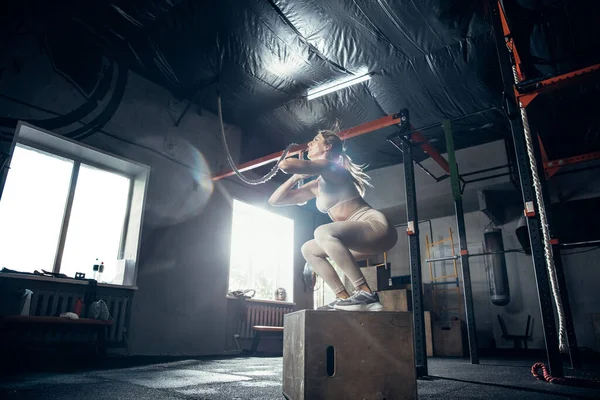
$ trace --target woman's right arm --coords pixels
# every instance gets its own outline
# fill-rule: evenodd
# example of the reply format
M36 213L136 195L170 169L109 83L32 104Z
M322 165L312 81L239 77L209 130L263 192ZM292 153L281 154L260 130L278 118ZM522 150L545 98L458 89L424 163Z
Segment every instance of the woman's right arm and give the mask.
M302 178L302 175L295 174L281 185L271 196L268 201L271 206L279 206L303 204L312 198L316 197L316 193L318 182L316 179L304 185L297 189L291 190Z

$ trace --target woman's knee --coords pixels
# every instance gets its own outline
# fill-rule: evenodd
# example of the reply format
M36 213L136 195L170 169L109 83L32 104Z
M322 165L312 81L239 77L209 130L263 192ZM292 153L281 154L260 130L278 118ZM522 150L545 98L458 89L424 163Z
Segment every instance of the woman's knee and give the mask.
M322 225L318 227L317 227L314 232L314 237L317 244L320 244L334 237L334 233L330 226L328 225Z
M301 246L301 252L306 261L311 257L319 256L318 255L321 251L320 247L319 246L316 241L316 240L313 239L305 243Z

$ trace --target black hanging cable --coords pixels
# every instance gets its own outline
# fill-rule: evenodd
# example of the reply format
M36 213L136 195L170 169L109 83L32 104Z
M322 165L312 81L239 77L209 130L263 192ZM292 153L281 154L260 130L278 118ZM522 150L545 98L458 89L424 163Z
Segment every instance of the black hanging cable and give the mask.
M114 115L123 99L127 84L129 71L122 64L118 64L118 74L113 94L109 102L102 112L91 121L84 126L66 134L64 136L81 140L91 136L106 125Z
M48 42L48 36L44 36L40 40L44 49L48 55L48 59L54 72L58 75L62 77L66 82L76 90L87 100L89 99L88 94L79 86L75 80L74 80L59 68L54 61L52 54L52 50Z
M104 67L101 76L99 83L87 102L83 104L76 109L66 114L54 118L44 119L18 119L9 117L0 117L0 126L4 126L13 129L15 129L19 120L21 120L44 129L51 130L67 126L84 118L95 110L100 102L107 94L109 90L113 75L112 66L110 67Z

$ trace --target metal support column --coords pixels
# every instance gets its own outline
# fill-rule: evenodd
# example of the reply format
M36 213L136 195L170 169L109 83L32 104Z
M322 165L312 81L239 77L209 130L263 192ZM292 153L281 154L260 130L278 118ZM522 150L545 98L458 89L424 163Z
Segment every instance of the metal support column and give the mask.
M573 321L569 297L559 245L558 243L552 246L554 264L556 273L556 277L563 309L565 330L569 349L570 362L573 369L581 369L581 363ZM553 214L550 209L551 205L551 199L549 194L547 181L543 178L540 180L543 200L546 210L547 220L552 239L556 238L553 232ZM534 152L538 173L541 178L545 176L544 166L541 160L541 152L539 146L534 146Z
M402 139L400 149L403 153L403 159L405 179L406 204L407 220L407 228L411 274L412 309L413 315L414 347L417 378L428 375L423 302L421 262L416 194L414 171L414 167L412 155L412 146L408 139ZM408 112L402 116L403 123L400 130L406 130L405 128L410 125L408 122ZM397 143L391 142L397 147Z
M448 120L444 120L443 125L446 141L446 146L450 168L451 183L453 196L454 200L459 238L461 266L464 296L466 322L468 335L469 351L471 364L479 364L479 358L477 348L475 320L471 281L469 258L467 245L462 196L460 188L460 183L454 148L451 122Z
M515 151L515 157L524 207L528 216L527 222L532 253L532 259L536 278L536 282L547 354L547 364L551 375L558 377L563 377L563 368L560 353L554 313L544 250L544 244L539 217L539 211L535 199L533 180L528 157L527 146L524 129L528 123L525 105L517 98L517 104L521 111L520 116L524 125L522 126L517 122L518 112L511 112L510 102L506 103ZM499 2L493 11L498 17L493 19L500 70L506 93L510 93L514 90L508 82L512 81L516 85L520 80L516 58L518 58L510 33L508 26L503 25L505 20L504 14ZM509 51L509 59L500 57L499 48L505 45L505 40ZM563 272L561 268L557 270L557 276ZM540 159L539 155L535 157L538 164ZM510 67L512 74L508 72ZM507 77L512 75L512 79ZM543 177L543 173L538 175Z
M546 348L549 372L553 377L563 377L563 368L560 353L555 319L545 259L544 248L537 208L535 198L528 158L523 128L516 120L511 118L510 122L522 194L525 209L535 211L527 219L528 228L532 254L532 259L536 277L536 281Z
M563 307L565 323L565 327L569 349L570 362L573 369L581 369L581 359L579 353L570 304L568 291L560 251L560 247L557 245L553 245L553 251L556 274L558 284Z

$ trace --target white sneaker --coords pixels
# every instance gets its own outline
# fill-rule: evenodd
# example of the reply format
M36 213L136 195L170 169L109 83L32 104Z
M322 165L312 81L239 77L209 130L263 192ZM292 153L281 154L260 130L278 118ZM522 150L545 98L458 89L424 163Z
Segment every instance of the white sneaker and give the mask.
M317 308L316 310L323 311L330 311L335 309L335 305L341 301L342 301L342 299L336 297L336 299L330 303L323 306Z
M362 290L357 290L350 298L338 301L334 306L334 309L338 310L355 311L380 311L383 309L383 305L379 302L379 298L377 293L368 293Z

